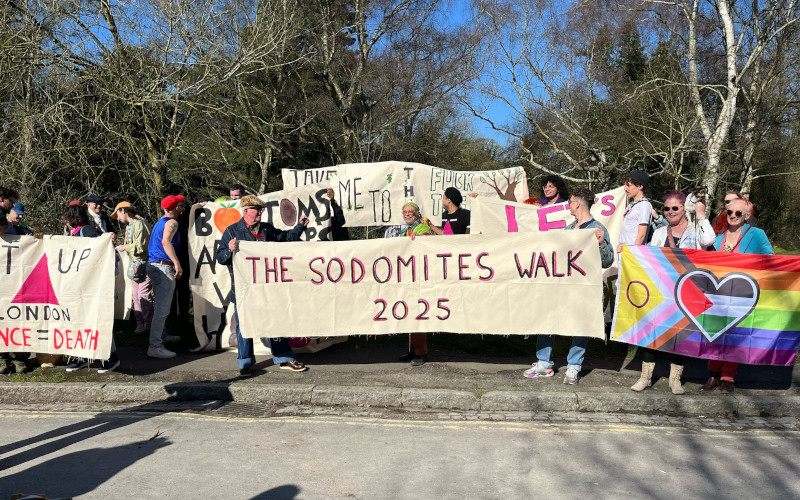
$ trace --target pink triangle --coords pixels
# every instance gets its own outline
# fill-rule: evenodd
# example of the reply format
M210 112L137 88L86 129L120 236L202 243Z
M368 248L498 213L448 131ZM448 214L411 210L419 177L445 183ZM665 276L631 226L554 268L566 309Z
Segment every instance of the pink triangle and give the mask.
M14 303L34 303L60 305L54 291L49 274L47 257L45 253L42 257L23 284L15 297L11 302Z
M448 235L453 235L454 233L451 226L449 221L446 221L444 226L443 229L443 234Z

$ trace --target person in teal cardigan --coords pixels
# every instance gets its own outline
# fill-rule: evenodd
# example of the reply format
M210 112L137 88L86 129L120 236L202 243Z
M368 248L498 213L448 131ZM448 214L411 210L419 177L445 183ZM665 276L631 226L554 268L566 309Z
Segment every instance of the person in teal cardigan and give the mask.
M773 255L774 251L766 235L763 230L751 226L745 222L752 214L752 204L744 198L737 198L729 203L726 210L728 229L717 236L714 248L718 251L730 253L740 253ZM708 366L711 376L701 390L705 391L711 391L719 387L724 395L734 392L734 379L739 363L719 360L709 360Z

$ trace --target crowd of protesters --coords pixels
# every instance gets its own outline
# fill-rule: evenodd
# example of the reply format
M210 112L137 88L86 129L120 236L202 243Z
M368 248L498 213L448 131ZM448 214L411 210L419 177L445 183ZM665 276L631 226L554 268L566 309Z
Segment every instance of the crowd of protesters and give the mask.
M595 195L583 187L570 193L564 179L551 175L542 179L540 200L535 195L523 202L540 206L568 202L570 214L576 219L566 230L594 228L603 269L613 265L623 245L641 245L738 253L773 254L767 235L757 226L752 203L736 191L725 192L724 209L712 223L707 216L707 199L675 190L663 195L663 215L656 212L647 194L649 175L641 170L633 170L624 184L627 199L618 246L613 248L607 229L590 214ZM181 341L179 336L168 334L166 326L178 287L177 313L188 325L189 311L188 293L187 205L183 195L169 195L161 201L163 216L151 227L129 201L118 202L109 217L103 210L105 200L97 195L89 195L84 202L73 200L61 215L66 235L81 237L114 237L111 218L124 225L124 240L116 249L127 254L131 264L123 271L131 282L133 309L137 335L149 332L148 357L166 359L177 355L166 346ZM225 229L215 256L218 263L227 267L233 282L232 259L240 241L299 241L309 221L303 216L292 230L282 231L260 219L265 205L258 197L246 194L243 185L235 184L217 201L240 200L243 218ZM452 186L443 191L442 227L434 225L420 213L420 207L414 203L406 203L402 208L403 224L386 228L385 238L469 234L471 211L461 208L463 194ZM651 386L656 361L663 358L670 362L669 387L674 394L684 394L681 378L686 357L643 348L641 376L630 389L639 392ZM24 221L25 209L16 191L0 186L0 234L38 237ZM240 377L250 377L255 361L253 339L243 337L239 327L236 298L232 286L231 301L235 309L232 329L235 333L238 352L237 360ZM724 394L733 392L738 363L711 360L708 364L710 375L702 390L709 391L719 388ZM526 378L552 377L555 373L552 357L553 335L537 335L536 361L523 374ZM265 335L259 340L271 350L275 366L294 372L307 371L308 367L296 360L288 339L273 339ZM578 385L589 337L573 337L568 356L564 384ZM415 367L427 362L428 341L426 333L411 333L408 352L399 358ZM31 369L30 353L0 353L0 374L23 373ZM331 188L327 192L333 212L332 240L349 240L343 212ZM98 373L114 371L120 364L113 339L110 359L99 361ZM67 359L67 372L89 367L90 359Z

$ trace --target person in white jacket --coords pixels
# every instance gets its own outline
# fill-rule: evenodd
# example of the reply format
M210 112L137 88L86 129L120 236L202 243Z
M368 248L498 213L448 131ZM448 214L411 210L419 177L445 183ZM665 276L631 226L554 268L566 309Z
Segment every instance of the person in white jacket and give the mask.
M695 203L696 217L694 223L689 223L685 210L686 195L679 191L672 191L663 196L664 206L664 225L655 230L649 244L651 246L667 247L685 249L704 249L715 243L716 236L712 227L705 215L705 205L699 201ZM660 353L654 349L644 348L642 355L642 372L638 381L630 388L634 391L639 392L651 386L653 373L657 359ZM680 381L686 357L681 355L671 354L669 384L672 394L685 394Z
M664 216L658 218L655 222L658 227L653 233L649 245L653 246L689 249L705 249L714 244L716 237L714 230L706 216L706 207L701 201L697 201L694 206L696 215L694 223L689 223L686 212L686 195L679 191L672 191L663 196L664 206Z

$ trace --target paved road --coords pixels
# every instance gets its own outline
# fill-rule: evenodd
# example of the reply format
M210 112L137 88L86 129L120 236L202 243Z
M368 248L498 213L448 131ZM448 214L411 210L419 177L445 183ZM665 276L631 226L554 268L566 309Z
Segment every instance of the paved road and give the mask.
M572 496L603 498L644 498L715 497L800 498L800 434L797 419L700 419L592 414L535 414L520 412L437 412L395 413L384 410L311 409L299 407L270 408L244 404L209 402L169 408L152 406L131 412L111 407L54 412L42 409L7 409L0 411L0 500L16 492L45 493L51 498L74 496L89 498L361 499L424 498L552 498Z

